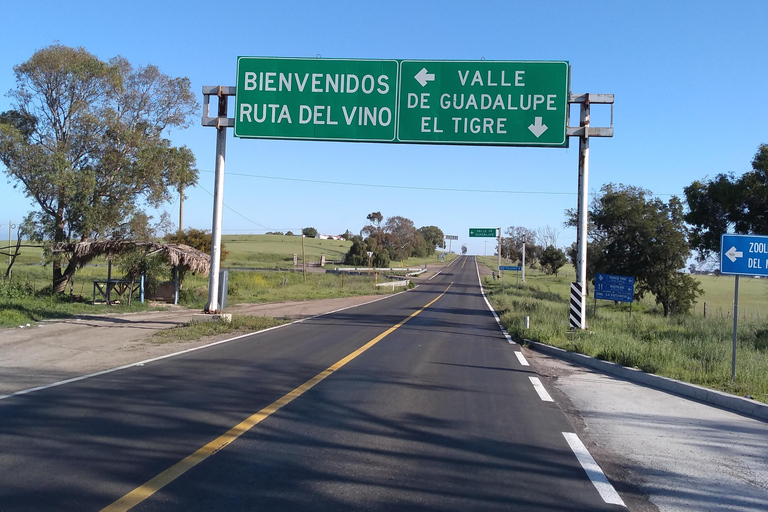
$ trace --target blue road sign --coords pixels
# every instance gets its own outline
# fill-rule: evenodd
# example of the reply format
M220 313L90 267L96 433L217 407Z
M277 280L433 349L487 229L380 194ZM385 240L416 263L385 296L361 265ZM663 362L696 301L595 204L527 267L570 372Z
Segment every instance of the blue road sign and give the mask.
M724 234L721 239L720 269L722 274L729 275L764 276L768 276L768 236Z
M603 274L597 273L595 279L594 297L597 299L617 301L620 302L634 302L634 287L635 279L634 277Z
M519 266L499 266L499 270L512 271L521 271L523 267Z

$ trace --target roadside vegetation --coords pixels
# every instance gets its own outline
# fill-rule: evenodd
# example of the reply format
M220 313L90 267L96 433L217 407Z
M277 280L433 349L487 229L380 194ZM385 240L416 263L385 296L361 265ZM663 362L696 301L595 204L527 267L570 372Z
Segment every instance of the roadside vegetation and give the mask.
M301 254L301 237L276 235L230 235L223 239L229 254L222 268L230 268L228 304L253 303L306 300L392 293L392 288L374 286L376 282L387 282L384 273L365 275L342 275L323 272L336 266L329 259L342 258L352 244L348 241L305 239L305 253L308 261L319 263L321 254L325 254L328 262L325 269L311 267L305 277L301 271L301 259L297 266L293 267L293 254ZM136 293L128 307L127 297L111 306L100 304L93 305L93 280L106 280L108 268L105 258L98 258L78 271L69 281L64 293L53 293L51 285L51 267L40 265L45 258L43 244L22 248L15 262L10 280L0 282L0 328L32 325L46 319L62 318L79 314L100 314L145 311L152 308L149 303L141 304ZM208 276L186 272L180 294L180 304L193 309L203 309L207 301ZM147 281L148 288L171 279L171 269L165 262L144 258L145 268L152 274ZM116 258L112 271L113 280L123 278L126 271L135 267L134 254L124 258ZM426 257L405 259L403 263L412 267L438 262L438 254ZM239 267L274 268L270 271L235 270ZM447 262L456 256L449 255Z
M233 315L231 322L212 321L208 322L199 322L193 321L186 324L155 332L151 341L156 344L169 343L181 341L193 341L206 337L227 334L242 334L255 332L284 324L288 322L287 320L261 316L239 315Z
M592 297L588 298L588 331L568 332L569 288L574 269L570 268L571 277L547 275L535 270L526 270L526 282L517 287L512 272L506 273L504 292L499 281L485 276L483 284L490 301L511 336L517 341L532 340L648 372L723 391L768 403L768 329L765 318L768 313L768 281L760 279L742 279L740 290L739 319L737 342L736 382L731 382L731 370L733 277L693 276L704 293L691 313L665 316L662 309L651 296L633 303L631 317L628 304L599 301L596 316ZM496 262L491 257L482 259L490 268L495 268ZM530 329L525 328L525 316L530 317ZM707 302L707 317L703 315L703 302Z

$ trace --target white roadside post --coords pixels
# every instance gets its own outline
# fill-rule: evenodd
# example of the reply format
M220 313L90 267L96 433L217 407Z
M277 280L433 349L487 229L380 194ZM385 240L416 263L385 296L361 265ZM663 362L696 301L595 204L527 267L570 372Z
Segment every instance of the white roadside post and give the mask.
M217 129L213 218L212 224L211 259L210 265L208 301L204 313L219 313L221 301L218 295L221 251L221 233L223 202L223 193L226 149L226 128L234 126L234 118L227 118L228 96L235 96L236 87L226 86L203 86L204 100L202 122L202 126L211 126ZM210 96L216 96L218 100L218 108L217 117L208 117Z

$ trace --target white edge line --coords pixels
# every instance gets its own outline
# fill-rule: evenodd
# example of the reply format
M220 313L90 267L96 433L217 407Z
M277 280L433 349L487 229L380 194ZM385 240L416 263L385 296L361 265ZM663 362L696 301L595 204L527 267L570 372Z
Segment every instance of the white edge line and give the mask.
M603 500L607 503L627 507L613 486L609 481L586 447L575 433L562 432L563 435L584 470Z
M529 376L529 378L535 390L539 396L542 401L547 402L554 402L554 401L546 390L538 377Z
M487 298L483 288L479 273L479 267L477 262L477 258L475 256L476 270L479 284L482 296L488 308L493 315L502 333L505 337L510 345L514 345L516 344L512 339L508 332L501 323L500 318L491 305Z
M523 352L516 351L514 352L518 360L522 366L530 366L529 362L526 359L522 353Z
M222 340L208 344L153 358L85 375L80 376L46 385L22 390L5 395L0 395L1 400L32 393L80 381L100 376L134 367L139 367L146 364L181 355L226 343L250 336L257 335L323 316L370 304L393 297L408 291L406 290L366 302L342 308L284 324Z

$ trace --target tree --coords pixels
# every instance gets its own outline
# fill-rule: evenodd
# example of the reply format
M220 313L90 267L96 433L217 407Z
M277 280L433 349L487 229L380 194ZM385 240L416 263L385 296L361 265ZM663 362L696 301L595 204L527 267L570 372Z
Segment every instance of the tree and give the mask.
M171 128L188 126L197 107L188 78L170 78L151 65L135 69L121 56L104 63L84 49L54 44L35 53L28 61L14 67L17 87L8 93L14 109L0 115L0 158L12 183L37 203L39 209L28 216L26 222L33 239L54 242L83 241L104 237L148 206L156 207L169 200L181 184L188 186L196 184L195 158L187 147L174 147L164 135ZM70 253L66 266L61 256L52 258L54 291L62 292L80 264L77 256Z
M378 212L373 212L366 216L367 220L373 224L374 223L377 225L375 226L379 228L381 227L381 223L383 220L383 216L380 212L376 211Z
M673 196L668 203L652 197L649 191L637 187L609 184L602 187L601 192L593 202L589 214L592 228L589 233L588 261L594 257L587 270L588 279L593 279L596 272L631 276L636 277L635 295L640 299L647 293L652 293L663 308L665 317L672 313L684 313L690 310L696 298L702 293L698 282L689 275L680 273L690 254L681 200ZM573 226L578 222L576 212L568 210L569 222Z
M352 236L353 243L345 257L344 263L348 265L363 266L384 267L389 266L390 259L387 251L372 245L376 243L375 239L370 238L364 241L361 236ZM369 251L373 253L369 259L368 253Z
M515 261L522 261L522 249L524 242L526 246L526 260L528 264L528 257L531 253L531 249L536 245L536 232L525 227L509 226L505 231L505 235L502 239L502 257Z
M551 245L549 245L542 252L539 262L546 273L557 276L559 269L568 262L565 254L562 250Z
M416 229L412 220L401 216L388 217L384 227L384 232L392 236L385 238L392 259L404 259L412 256L422 257L427 256L427 245L421 233Z
M752 161L752 170L739 177L733 175L719 174L712 180L704 181L695 181L684 190L689 211L685 216L685 221L691 225L691 246L698 251L698 259L703 261L712 254L719 254L721 235L732 231L739 234L768 234L768 144L761 144Z
M536 231L536 239L539 244L544 247L552 246L557 247L557 240L560 233L555 229L547 225L546 227L540 228Z
M312 227L306 227L302 229L302 234L307 237L313 238L317 236L318 232L316 228Z
M436 226L424 226L418 229L426 243L428 255L431 255L435 253L436 248L445 248L446 246L444 238L444 234L442 230Z

